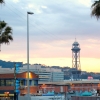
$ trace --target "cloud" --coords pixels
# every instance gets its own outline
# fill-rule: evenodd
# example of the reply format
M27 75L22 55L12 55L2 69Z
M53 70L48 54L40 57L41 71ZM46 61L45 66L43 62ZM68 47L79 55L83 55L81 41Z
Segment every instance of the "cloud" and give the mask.
M45 9L48 7L46 6L40 6Z
M32 4L28 4L29 9L30 8L34 8L34 5Z
M2 45L2 52L1 57L2 59L11 60L20 60L26 62L27 40L27 11L31 11L34 12L34 15L29 15L29 26L30 46L30 53L31 63L39 62L43 61L44 65L45 64L47 60L45 59L49 59L47 64L50 64L49 61L54 64L56 64L61 65L60 61L61 61L63 65L63 61L59 60L56 58L62 59L60 58L65 58L64 63L67 59L71 59L72 55L72 50L71 52L72 44L76 37L78 42L80 43L81 51L81 58L99 58L100 44L99 40L100 36L100 22L96 20L96 18L91 17L91 5L94 1L86 0L48 0L50 1L44 0L13 0L9 0L9 3L7 0L5 6L2 6L0 13L0 18L1 20L5 20L8 24L10 26L13 28L13 33L14 41L10 43L9 47L6 45ZM67 63L70 62L68 65L71 66L71 64L70 60L69 60L65 63L67 66ZM57 59L55 62L52 61L53 58ZM36 61L35 59L40 59ZM83 64L85 60L81 63ZM56 62L58 60L59 64Z
M17 3L21 0L13 0L14 3Z
M91 3L92 4L91 0L86 0L88 1L82 0L78 0L79 2L80 3L85 6L90 8Z
M2 17L5 19L6 19L11 26L13 26L14 30L19 31L19 27L22 34L21 35L21 36L25 34L24 29L26 28L26 24L27 20L26 13L28 11L33 11L34 13L34 15L30 16L30 34L34 33L35 37L42 39L42 42L44 39L46 35L48 40L50 39L52 40L57 39L61 39L59 38L60 36L62 40L63 39L68 37L72 38L76 36L80 38L80 36L86 37L91 35L91 37L95 35L99 35L99 22L95 22L97 21L93 18L91 18L90 13L91 12L89 6L88 9L85 5L85 4L90 5L91 1L89 0L86 1L88 2L81 0L72 1L74 0L60 0L52 2L52 0L49 2L47 2L44 0L42 2L37 0L37 1L25 0L27 1L25 1L23 0L16 4L12 4L14 3L10 1L10 3L7 2L6 6L2 9L2 15L6 15ZM9 13L4 13L4 12L8 12ZM43 37L44 35L44 38L40 38ZM7 20L8 18L10 20ZM26 2L28 1L28 3ZM13 10L12 8L13 6ZM92 32L91 30L92 28ZM9 16L10 15L12 16ZM86 35L83 35L84 34Z

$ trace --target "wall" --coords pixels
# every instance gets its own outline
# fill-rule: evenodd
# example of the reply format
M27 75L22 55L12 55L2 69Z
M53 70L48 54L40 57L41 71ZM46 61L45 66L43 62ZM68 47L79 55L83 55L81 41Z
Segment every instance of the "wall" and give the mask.
M0 79L6 78L10 79L8 78L14 78L14 73L10 73L6 74L0 74ZM17 78L25 78L26 80L27 76L27 72L23 72L23 73L16 74ZM38 78L38 75L37 75L32 72L30 72L31 76L31 78Z
M36 86L30 86L30 92L31 94L36 93L37 93L38 89L38 87ZM21 95L22 94L26 94L27 92L27 87L25 88L20 90Z
M82 90L83 91L93 89L98 89L99 88L100 90L100 86L97 85L99 84L92 84L87 83L83 84L75 84L70 86L70 89L73 90L78 91ZM65 92L69 91L68 86L64 86L64 85L57 86L49 84L50 85L46 84L45 85L44 87L41 83L41 85L39 85L39 89L42 89L43 91L43 88L46 88L47 91L51 91L54 90L56 92L64 92L67 91ZM62 88L62 89L61 90L61 88Z

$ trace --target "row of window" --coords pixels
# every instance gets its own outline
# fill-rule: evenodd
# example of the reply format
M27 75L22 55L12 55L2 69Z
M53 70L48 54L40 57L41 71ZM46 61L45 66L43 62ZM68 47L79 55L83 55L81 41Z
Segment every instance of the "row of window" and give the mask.
M2 80L4 79L0 80L0 86L14 86L14 80Z
M6 79L8 80L4 79L1 79L0 82L0 86L14 86L14 82L16 82L12 79L8 79L10 80ZM29 80L30 87L31 86L37 86L38 84L38 80ZM24 86L27 85L27 81L25 80L20 80L19 82L20 86Z

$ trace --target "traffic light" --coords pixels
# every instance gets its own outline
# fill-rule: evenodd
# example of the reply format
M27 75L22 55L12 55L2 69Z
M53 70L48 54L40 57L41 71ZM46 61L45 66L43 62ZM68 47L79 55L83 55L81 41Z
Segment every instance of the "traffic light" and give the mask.
M16 88L16 92L19 92L20 83L18 79L16 79L16 84L15 82Z

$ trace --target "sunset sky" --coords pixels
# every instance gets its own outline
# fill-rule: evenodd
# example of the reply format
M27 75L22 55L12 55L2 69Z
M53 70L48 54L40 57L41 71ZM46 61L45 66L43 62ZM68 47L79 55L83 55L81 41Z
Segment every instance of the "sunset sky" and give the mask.
M14 41L9 44L11 45L7 45L3 44L1 48L1 52L0 57L1 60L10 61L19 61L25 63L27 62L27 15L27 11L31 11L35 13L34 14L29 16L30 26L30 63L32 64L36 63L45 64L45 65L50 66L54 65L63 67L66 66L72 67L72 50L71 52L72 44L76 38L80 45L81 49L80 56L81 54L81 69L84 71L89 71L100 72L100 21L95 18L96 17L91 17L91 4L92 4L94 0L5 0L5 4L0 6L0 20L5 20L8 24L8 25L12 27L13 31L13 33Z

